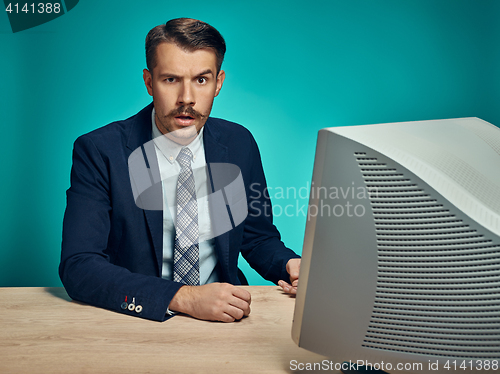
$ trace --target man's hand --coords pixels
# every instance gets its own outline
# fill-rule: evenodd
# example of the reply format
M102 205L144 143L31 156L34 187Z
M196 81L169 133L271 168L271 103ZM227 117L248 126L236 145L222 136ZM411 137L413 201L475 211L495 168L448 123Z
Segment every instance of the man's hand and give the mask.
M250 311L251 296L249 292L243 289L227 283L211 283L200 286L184 286L180 288L171 301L169 307L170 310L187 314L198 319L215 321L230 322L237 320L249 315Z
M277 283L282 287L283 291L292 294L296 294L297 290L298 282L300 267L301 259L296 258L289 260L286 266L287 271L290 276L290 284L285 281L281 280Z

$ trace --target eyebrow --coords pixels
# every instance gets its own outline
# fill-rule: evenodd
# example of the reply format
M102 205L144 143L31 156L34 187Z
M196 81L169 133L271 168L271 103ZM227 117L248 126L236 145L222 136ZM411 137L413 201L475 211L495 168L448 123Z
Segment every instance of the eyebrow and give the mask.
M200 76L201 76L209 74L214 75L211 69L207 69L205 70L199 74L197 75Z
M196 75L196 77L198 77L209 74L214 75L213 71L209 68ZM166 72L167 73L163 73L159 74L159 77L168 77L177 78L181 78L180 76Z

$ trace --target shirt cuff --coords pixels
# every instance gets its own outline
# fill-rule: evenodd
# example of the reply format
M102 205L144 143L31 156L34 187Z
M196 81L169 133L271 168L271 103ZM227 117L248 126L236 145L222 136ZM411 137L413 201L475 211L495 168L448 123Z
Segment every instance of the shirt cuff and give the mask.
M167 307L166 315L167 314L171 316L175 315L178 313L174 311L172 311Z

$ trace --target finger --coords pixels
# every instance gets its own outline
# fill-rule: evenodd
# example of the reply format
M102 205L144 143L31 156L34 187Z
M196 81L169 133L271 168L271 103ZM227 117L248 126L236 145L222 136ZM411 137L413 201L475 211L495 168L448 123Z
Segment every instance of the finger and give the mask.
M288 283L282 280L281 279L278 283L280 287L282 287L283 290L288 293L292 288L292 286Z
M290 275L290 278L295 279L299 277L300 267L300 263L301 263L300 259L291 259L287 264L287 271Z
M221 317L218 320L218 321L228 323L233 322L236 320L232 316L226 313L222 313Z
M282 288L288 286L290 286L290 284L285 281L281 280L278 282L278 285L282 287Z
M234 297L229 301L229 305L239 309L243 311L244 315L248 315L250 312L250 307L249 303L239 298L235 297Z
M297 287L289 284L287 282L283 281L279 281L278 283L282 288L284 292L294 295L297 293Z
M297 279L293 281L291 285L294 287L297 287L298 285L298 279Z
M251 309L249 305L244 311L244 316L249 316L250 312L251 312Z
M298 266L294 266L290 271L290 277L291 279L295 279L299 278L299 268Z
M230 316L235 320L239 320L243 318L245 316L245 312L241 309L237 307L230 305L229 305L225 308L224 313Z
M240 287L234 287L234 288L232 291L232 295L247 302L249 305L251 302L251 294L246 290Z

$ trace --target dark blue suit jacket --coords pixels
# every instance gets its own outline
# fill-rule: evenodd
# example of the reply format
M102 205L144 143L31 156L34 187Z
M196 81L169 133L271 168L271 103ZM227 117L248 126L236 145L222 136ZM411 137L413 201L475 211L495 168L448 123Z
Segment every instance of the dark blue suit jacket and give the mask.
M93 305L136 316L161 321L166 320L165 312L172 298L182 285L161 278L162 261L163 215L162 210L144 210L136 207L129 177L128 159L132 151L151 140L151 112L154 105L151 104L127 120L115 122L78 138L74 145L71 185L67 192L67 206L64 218L61 262L59 269L61 279L70 297ZM299 257L281 242L279 233L272 222L272 217L264 214L264 204L269 202L264 191L266 184L258 148L250 132L241 126L221 119L209 118L205 125L203 138L207 163L232 163L240 168L245 186L249 212L244 222L222 235L215 238L215 243L220 281L238 285L237 262L240 251L250 265L266 279L276 283L279 279L290 280L285 268L288 259ZM120 309L126 297L129 303L135 298L135 304L143 307L141 313Z

